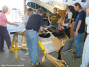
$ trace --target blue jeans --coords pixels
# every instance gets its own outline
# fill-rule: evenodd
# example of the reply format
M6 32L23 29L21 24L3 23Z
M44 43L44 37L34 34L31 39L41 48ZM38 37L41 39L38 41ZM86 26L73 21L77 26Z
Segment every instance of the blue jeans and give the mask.
M38 60L38 36L36 31L32 30L26 30L26 36L27 44L29 52L29 56L33 64L36 64Z
M53 25L51 24L49 25L52 27L56 27L54 28L58 29L58 24Z
M85 33L78 33L78 35L77 37L75 32L74 35L75 39L74 37L75 41L76 49L76 56L81 56L81 46L84 41Z

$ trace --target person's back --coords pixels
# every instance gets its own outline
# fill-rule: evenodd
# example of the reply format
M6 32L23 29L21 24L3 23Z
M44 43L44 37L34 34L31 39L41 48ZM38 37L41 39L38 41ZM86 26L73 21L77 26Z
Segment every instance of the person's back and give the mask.
M6 18L5 14L1 12L0 13L0 26L4 26L5 28L6 25L6 21L5 23Z
M26 29L35 29L33 30L38 31L40 27L42 24L42 17L40 15L36 14L32 14L29 18L26 26Z

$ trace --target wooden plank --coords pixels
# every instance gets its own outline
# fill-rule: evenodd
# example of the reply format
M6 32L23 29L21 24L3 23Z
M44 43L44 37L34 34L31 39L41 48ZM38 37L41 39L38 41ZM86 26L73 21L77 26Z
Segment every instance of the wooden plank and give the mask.
M68 39L67 37L64 38L59 40L57 37L53 37L55 38L51 38L51 39L55 46L57 51L58 51L63 47L65 43Z
M64 60L59 60L52 56L53 55L47 54L46 56L49 61L57 67L65 67L66 63Z

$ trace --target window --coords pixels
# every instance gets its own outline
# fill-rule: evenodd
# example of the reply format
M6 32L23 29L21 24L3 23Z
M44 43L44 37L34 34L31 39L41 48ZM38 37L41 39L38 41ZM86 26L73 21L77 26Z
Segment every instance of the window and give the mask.
M81 2L86 2L86 0L82 0Z

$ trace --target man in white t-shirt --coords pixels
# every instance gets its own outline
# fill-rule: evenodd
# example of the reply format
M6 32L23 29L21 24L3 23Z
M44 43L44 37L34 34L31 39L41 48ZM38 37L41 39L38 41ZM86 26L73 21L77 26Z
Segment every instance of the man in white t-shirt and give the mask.
M72 21L72 15L73 15L71 11L70 10L70 6L66 6L66 13L64 21L64 24L66 24L66 26L64 26L66 35L70 38L70 29Z
M66 6L66 13L64 23L68 23L71 24L72 18L72 12L70 10L70 6Z

